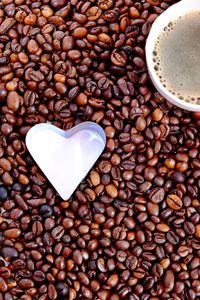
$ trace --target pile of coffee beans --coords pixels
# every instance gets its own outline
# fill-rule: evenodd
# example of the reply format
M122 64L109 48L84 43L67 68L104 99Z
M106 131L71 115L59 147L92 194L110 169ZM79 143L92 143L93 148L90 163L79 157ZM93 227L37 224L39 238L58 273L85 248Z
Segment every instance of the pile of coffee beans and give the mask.
M0 300L94 299L99 300L196 300L200 292L200 191L200 113L190 113L173 106L157 93L149 79L145 59L145 42L153 22L164 10L177 1L143 0L1 0L0 9L0 196ZM28 152L25 145L25 135L34 124L48 122L66 130L86 120L94 121L104 128L107 138L106 148L99 160L68 201L63 201L49 183Z

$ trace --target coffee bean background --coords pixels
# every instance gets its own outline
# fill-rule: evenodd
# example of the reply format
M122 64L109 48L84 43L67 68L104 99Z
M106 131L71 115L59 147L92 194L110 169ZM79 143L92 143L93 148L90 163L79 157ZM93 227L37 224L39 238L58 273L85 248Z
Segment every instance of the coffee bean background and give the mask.
M0 183L0 300L94 299L99 300L116 300L120 299L135 300L196 300L200 292L200 214L199 210L200 168L200 113L190 113L173 106L157 93L149 80L145 59L145 42L153 22L164 10L177 1L141 0L92 0L88 1L74 0L2 0L0 6ZM88 120L94 121L104 128L107 138L106 148L99 160L68 201L63 201L49 183L29 154L25 145L25 135L32 126L38 123L49 122L66 131L78 123Z

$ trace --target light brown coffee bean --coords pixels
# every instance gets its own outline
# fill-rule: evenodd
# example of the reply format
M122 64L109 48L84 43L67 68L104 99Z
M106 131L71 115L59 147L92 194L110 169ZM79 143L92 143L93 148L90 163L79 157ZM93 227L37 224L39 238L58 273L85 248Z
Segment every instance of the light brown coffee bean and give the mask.
M182 201L181 200L177 195L171 194L167 197L166 201L169 207L174 210L178 210L181 209L182 205Z

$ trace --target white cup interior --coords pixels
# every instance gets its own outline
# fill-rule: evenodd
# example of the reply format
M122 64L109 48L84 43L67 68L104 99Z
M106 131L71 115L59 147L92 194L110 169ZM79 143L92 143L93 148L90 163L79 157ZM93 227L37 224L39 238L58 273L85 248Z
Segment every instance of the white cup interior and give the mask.
M193 103L182 100L177 97L168 91L163 85L160 81L158 76L154 68L153 55L154 48L158 37L165 27L172 21L176 20L180 17L185 15L190 12L196 11L200 11L200 0L183 0L175 4L170 7L157 18L153 24L146 43L146 57L149 74L154 85L160 94L164 97L169 101L180 108L192 111L200 111L200 104Z

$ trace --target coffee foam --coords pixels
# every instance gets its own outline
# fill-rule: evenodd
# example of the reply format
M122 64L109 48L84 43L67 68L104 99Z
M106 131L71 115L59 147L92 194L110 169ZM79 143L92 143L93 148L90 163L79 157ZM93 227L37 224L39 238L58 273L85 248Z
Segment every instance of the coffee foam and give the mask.
M181 100L188 102L198 104L200 103L200 81L198 87L199 95L191 95L191 93L187 93L182 89L185 89L187 80L186 80L188 73L190 74L192 72L189 72L183 76L182 80L180 80L178 72L173 77L177 77L178 84L171 84L166 75L164 70L165 66L163 63L162 51L161 47L163 42L165 45L168 38L170 42L170 38L174 33L174 37L178 26L179 26L179 32L182 26L182 30L185 30L185 26L189 26L186 22L188 18L194 18L194 14L197 19L194 25L199 25L199 35L200 33L200 12L194 12L184 16L180 16L176 21L171 22L166 26L164 27L162 32L157 39L155 45L153 52L153 56L154 68L158 76L160 81L165 88L171 93L177 97ZM173 66L173 72L177 72L175 63ZM190 56L195 60L196 56L194 54ZM199 79L200 77L200 60L199 62ZM198 38L198 35L195 40L195 42ZM200 42L199 44L199 51L200 49ZM165 64L167 61L167 56L166 58ZM193 29L191 24L191 30ZM188 35L190 32L188 29ZM172 42L174 40L171 38Z

